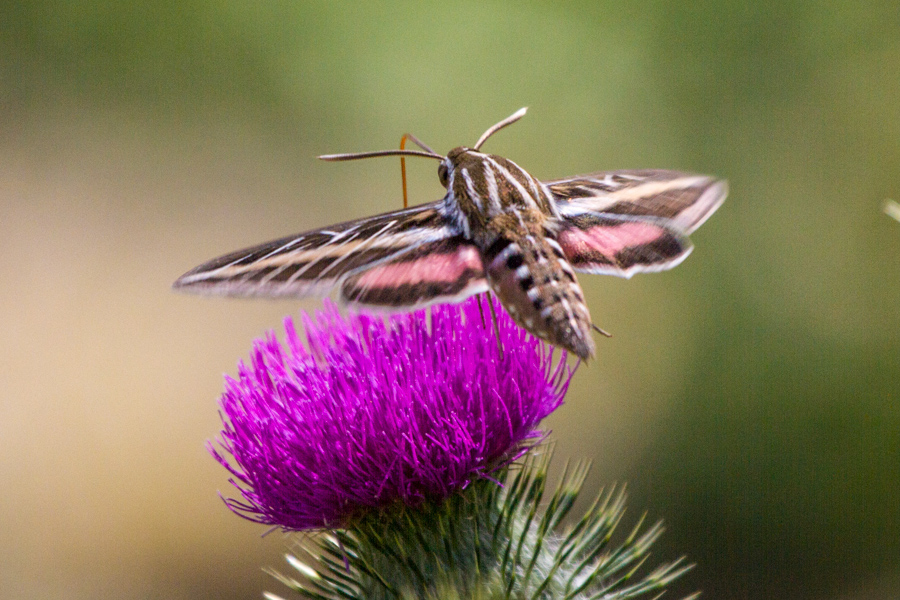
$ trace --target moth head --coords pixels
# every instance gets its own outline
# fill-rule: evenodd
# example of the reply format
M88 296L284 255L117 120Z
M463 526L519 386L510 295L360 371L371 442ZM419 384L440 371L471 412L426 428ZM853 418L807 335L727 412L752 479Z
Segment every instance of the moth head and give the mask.
M438 168L438 173L440 181L443 187L447 188L450 182L451 174L462 166L466 166L467 160L473 151L466 147L457 147L448 152L447 156L442 159Z

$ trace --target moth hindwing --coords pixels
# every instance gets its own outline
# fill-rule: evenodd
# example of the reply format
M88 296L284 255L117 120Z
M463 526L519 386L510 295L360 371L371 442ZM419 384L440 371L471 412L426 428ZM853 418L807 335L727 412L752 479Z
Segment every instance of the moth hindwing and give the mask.
M447 191L442 200L286 237L219 257L199 266L179 278L173 286L179 290L216 295L275 297L302 297L327 294L337 288L340 301L352 306L388 310L410 310L436 303L456 302L476 293L493 291L513 319L528 331L585 359L594 354L590 315L575 272L605 274L629 277L636 273L666 270L680 263L693 249L687 237L719 207L727 194L726 182L706 176L663 170L627 170L603 172L543 182L506 158L480 152L480 146L495 132L522 117L524 109L489 129L474 147L457 147L443 157L409 135L424 151L401 150L325 156L328 161L387 155L419 155L439 160L439 179Z

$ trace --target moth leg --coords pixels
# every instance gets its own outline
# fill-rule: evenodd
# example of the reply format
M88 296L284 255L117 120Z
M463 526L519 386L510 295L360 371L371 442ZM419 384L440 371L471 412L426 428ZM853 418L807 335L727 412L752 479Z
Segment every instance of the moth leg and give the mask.
M502 361L503 355L503 350L497 318L494 305L491 296L491 292L489 291L485 293L491 314L495 336L497 341L499 353L499 357Z
M498 342L498 347L500 354L501 359L504 351L503 350L499 335L499 330L496 318L496 315L494 307L490 297L490 292L488 291L483 294L486 298L491 312L495 336ZM479 308L483 327L487 328L487 324L485 319L484 308L482 304L482 294L477 294L476 298Z
M480 312L482 322L482 326L486 328L487 326L484 313L484 308L482 304L482 294L476 294L476 301L478 305L479 309L479 314Z
M608 338L612 338L612 334L604 330L595 324L591 323L592 328L600 334Z

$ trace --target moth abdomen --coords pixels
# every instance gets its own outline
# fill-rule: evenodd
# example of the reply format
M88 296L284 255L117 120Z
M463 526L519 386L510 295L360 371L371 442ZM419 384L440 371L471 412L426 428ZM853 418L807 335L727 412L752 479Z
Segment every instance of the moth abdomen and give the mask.
M541 236L525 235L516 238L501 236L490 242L482 253L486 276L490 285L510 315L518 324L532 333L583 358L593 356L594 346L590 331L591 325L590 316L574 271L555 240Z

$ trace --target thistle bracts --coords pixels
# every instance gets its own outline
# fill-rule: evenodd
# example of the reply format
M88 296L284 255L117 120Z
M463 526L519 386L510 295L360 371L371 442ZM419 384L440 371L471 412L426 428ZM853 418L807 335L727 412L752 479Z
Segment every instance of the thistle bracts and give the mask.
M549 500L544 503L549 453L532 452L522 464L509 467L503 487L485 479L437 504L410 508L401 505L371 514L342 530L306 540L287 559L294 572L271 574L302 597L320 600L382 599L485 600L515 599L580 600L595 598L634 598L657 592L691 567L678 560L641 572L650 547L663 530L659 522L641 532L640 521L624 538L613 543L614 533L623 518L626 498L621 490L603 491L580 519L563 526L581 490L587 470L583 464L567 470Z

